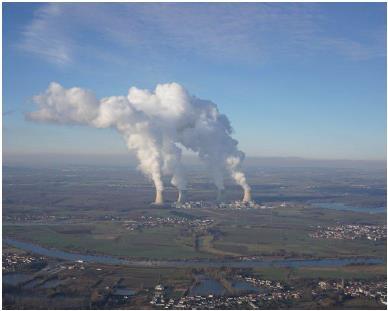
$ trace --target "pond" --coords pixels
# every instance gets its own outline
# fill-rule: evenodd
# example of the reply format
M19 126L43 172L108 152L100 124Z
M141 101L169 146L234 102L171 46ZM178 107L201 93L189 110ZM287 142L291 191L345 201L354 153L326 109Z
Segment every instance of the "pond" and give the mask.
M236 280L238 281L234 281L232 284L233 289L237 291L239 294L244 293L256 293L260 291L259 288L254 286L248 282L247 282L243 280Z
M210 277L203 275L199 275L201 276L197 276L197 282L190 291L190 295L193 296L207 296L210 294L217 296L220 296L225 294L226 293L226 289L216 280Z
M120 296L133 296L136 292L136 291L126 288L116 288L115 290L114 288L113 295Z
M15 286L19 284L23 283L27 281L31 278L31 274L25 273L8 273L2 275L2 280L3 284L5 284Z

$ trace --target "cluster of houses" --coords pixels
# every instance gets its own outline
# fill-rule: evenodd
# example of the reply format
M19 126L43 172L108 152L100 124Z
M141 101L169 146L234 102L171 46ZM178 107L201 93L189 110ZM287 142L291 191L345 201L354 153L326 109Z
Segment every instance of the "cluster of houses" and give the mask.
M193 309L246 309L259 309L259 307L266 303L270 303L274 301L278 302L290 299L299 299L300 295L295 293L289 294L279 291L273 292L232 296L217 296L210 294L207 296L185 296L175 300L173 299L162 299L154 297L150 303L159 309L180 309L184 310Z
M366 239L374 241L383 240L387 238L387 232L386 225L382 226L374 225L336 225L338 226L322 227L318 226L316 231L308 235L313 238L330 239L346 239L350 240L361 239Z
M273 281L269 280L261 279L249 276L241 276L241 275L237 277L251 284L255 287L262 289L268 294L267 298L272 299L298 299L302 296L302 292L293 288L284 286L284 285L277 281Z
M26 254L6 253L2 255L2 268L3 272L12 272L17 270L23 266L30 265L36 263L41 263L45 262L45 258L43 257L35 256Z
M218 296L211 294L204 296L184 296L178 299L166 298L164 294L164 287L158 284L155 288L155 292L150 304L158 309L180 309L184 310L193 309L258 309L269 303L276 303L295 300L299 300L302 296L302 290L289 289L278 282L257 279L250 277L241 277L242 279L262 289L259 293L254 293L239 295L226 295ZM387 304L386 287L386 281L380 281L376 282L368 281L348 281L344 282L332 281L319 281L316 287L312 289L312 296L315 297L324 294L328 291L341 291L344 295L352 297L359 297L363 296L368 298L375 299L386 305Z
M242 279L251 284L257 287L261 287L262 288L264 287L270 289L283 289L284 287L280 282L276 282L269 280L265 280L252 277L248 276L242 276L240 275L236 278Z
M204 201L186 201L184 202L173 202L172 205L173 208L182 209L203 208L215 208L216 206L216 204L212 202Z
M223 202L218 204L218 208L229 209L257 209L261 208L262 209L269 208L273 208L272 206L268 206L257 204L256 202L252 201L247 202L239 201L233 201L235 202L225 203Z
M142 216L137 220L129 220L124 222L125 229L132 231L140 229L150 228L162 226L169 226L182 225L189 226L196 229L204 230L208 228L209 226L213 224L213 220L209 219L195 219L191 220L186 218L169 216L171 217L158 217L146 216Z
M386 305L387 305L387 285L386 281L379 281L357 280L342 281L340 282L331 280L329 281L319 281L316 289L312 291L313 296L317 296L323 291L335 290L336 291L341 291L344 295L352 297L359 297L364 296L370 298L375 299Z

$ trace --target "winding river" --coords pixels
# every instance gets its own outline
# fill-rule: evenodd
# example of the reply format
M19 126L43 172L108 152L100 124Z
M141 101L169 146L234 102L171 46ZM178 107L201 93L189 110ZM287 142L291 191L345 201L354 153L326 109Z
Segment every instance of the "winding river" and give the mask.
M28 242L24 242L10 238L4 238L3 242L20 249L48 257L69 261L80 261L92 263L115 265L124 265L138 267L219 267L224 266L236 268L276 267L295 267L293 268L314 266L323 267L330 267L343 266L353 264L382 264L386 262L385 259L373 258L348 258L326 259L260 259L250 260L228 259L201 259L179 260L145 260L123 259L111 256L97 255L91 255L72 253L54 249L47 248Z

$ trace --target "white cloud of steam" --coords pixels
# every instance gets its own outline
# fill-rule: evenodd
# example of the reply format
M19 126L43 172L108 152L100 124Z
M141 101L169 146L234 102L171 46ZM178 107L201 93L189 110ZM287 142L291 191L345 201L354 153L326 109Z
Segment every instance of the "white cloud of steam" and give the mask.
M35 121L65 124L82 124L98 128L114 127L121 134L129 150L134 150L139 160L139 167L145 175L152 179L159 194L163 191L162 175L172 175L171 183L180 190L186 190L187 182L181 162L182 146L197 153L202 161L207 165L216 186L221 191L224 187L224 172L228 173L244 190L245 194L250 192L250 188L243 173L240 168L244 155L237 147L238 142L231 137L232 129L228 118L219 112L217 107L214 103L191 96L181 85L174 83L157 85L154 92L131 87L127 96L112 96L98 100L92 92L79 88L66 89L57 83L52 82L45 92L33 98L38 109L28 114L28 118Z
M45 93L36 96L32 99L37 105L40 110L30 113L29 117L34 120L37 120L45 122L68 123L76 123L81 124L90 122L97 117L98 113L99 102L91 92L80 88L71 88L67 90L57 83L53 82L49 86Z

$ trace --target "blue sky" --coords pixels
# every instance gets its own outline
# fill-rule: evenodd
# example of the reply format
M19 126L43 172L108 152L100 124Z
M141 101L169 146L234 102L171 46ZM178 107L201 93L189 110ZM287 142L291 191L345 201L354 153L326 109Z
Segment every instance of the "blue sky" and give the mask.
M328 3L298 4L287 3L167 4L41 4L3 3L3 153L125 153L126 149L119 135L112 130L101 130L82 127L38 124L25 120L24 114L34 109L31 97L44 91L52 80L66 87L78 86L92 90L100 97L126 94L130 86L153 89L156 84L174 81L184 85L193 95L214 101L230 119L241 148L249 156L291 156L326 159L386 159L386 3L359 3L337 4Z

